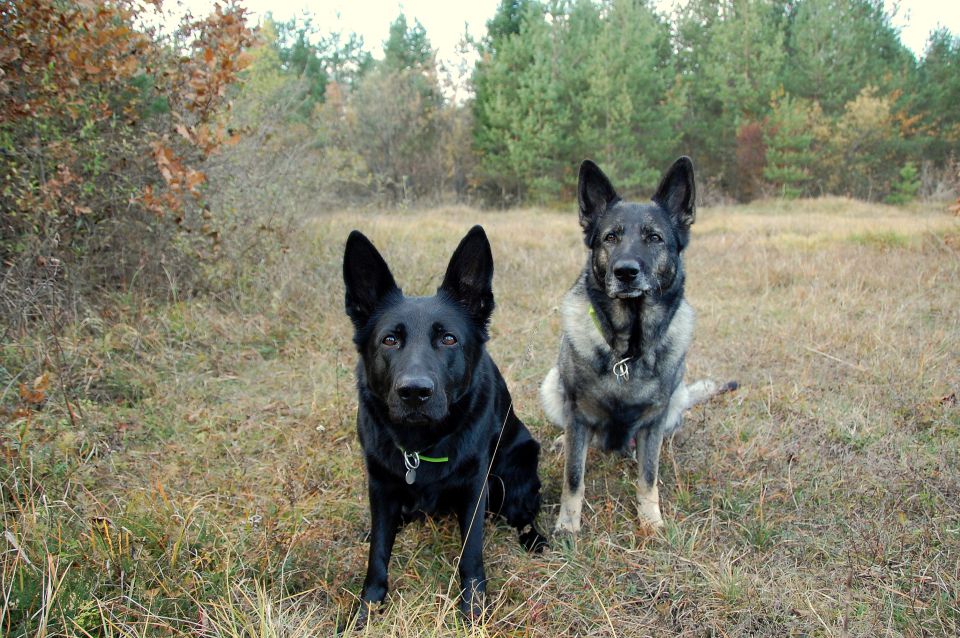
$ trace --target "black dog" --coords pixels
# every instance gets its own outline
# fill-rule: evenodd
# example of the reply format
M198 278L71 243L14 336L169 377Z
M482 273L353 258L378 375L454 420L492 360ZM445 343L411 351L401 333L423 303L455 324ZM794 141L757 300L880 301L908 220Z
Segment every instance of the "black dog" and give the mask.
M472 227L452 256L444 280L433 297L404 297L382 256L364 235L354 230L347 240L343 264L346 293L346 312L355 326L354 340L360 356L356 371L359 394L358 430L367 472L372 525L368 568L363 587L358 622L364 622L371 603L382 602L386 594L388 563L399 527L426 514L453 512L458 519L463 545L459 569L461 581L461 611L471 619L481 614L486 580L482 557L483 522L485 510L503 517L520 532L520 543L529 550L542 549L546 540L533 524L540 505L540 483L537 472L540 446L514 412L510 395L500 372L485 349L488 322L495 305L492 292L493 262L489 243L481 226Z

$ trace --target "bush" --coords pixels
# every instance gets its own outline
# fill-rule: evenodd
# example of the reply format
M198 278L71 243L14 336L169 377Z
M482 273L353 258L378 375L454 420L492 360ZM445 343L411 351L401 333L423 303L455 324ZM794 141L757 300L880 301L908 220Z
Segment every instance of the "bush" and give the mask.
M231 137L217 119L230 87L245 64L244 49L254 41L241 8L233 1L203 20L186 20L174 34L164 39L141 27L146 9L132 0L94 3L53 0L15 0L0 7L0 179L0 206L5 212L0 228L0 313L11 325L22 326L52 307L69 309L103 287L128 287L135 282L140 290L150 290L153 283L168 282L181 264L189 270L197 235L208 245L217 243L218 235L205 232L204 205L205 174L196 166Z

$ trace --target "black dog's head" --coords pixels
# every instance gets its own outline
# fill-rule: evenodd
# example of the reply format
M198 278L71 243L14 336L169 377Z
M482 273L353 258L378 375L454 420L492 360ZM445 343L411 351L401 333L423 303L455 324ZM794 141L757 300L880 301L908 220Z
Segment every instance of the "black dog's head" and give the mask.
M444 279L434 297L405 297L397 286L387 264L370 241L358 231L351 232L346 243L343 267L344 271L346 312L355 326L354 340L362 359L366 389L386 407L391 422L402 425L436 425L444 420L453 404L463 398L471 383L473 370L483 354L488 322L494 307L492 288L493 261L489 243L482 227L474 226L463 239L451 258Z
M679 256L689 241L690 227L695 219L695 191L693 165L689 157L681 157L665 172L650 204L626 202L621 199L606 176L594 162L586 159L580 166L578 192L579 213L585 241L592 252L593 275L609 297L624 299L658 295L671 288L680 269Z

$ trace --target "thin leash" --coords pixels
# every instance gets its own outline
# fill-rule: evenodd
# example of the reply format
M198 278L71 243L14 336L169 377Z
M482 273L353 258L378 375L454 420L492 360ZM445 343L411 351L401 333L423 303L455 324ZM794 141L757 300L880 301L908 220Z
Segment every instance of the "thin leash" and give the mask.
M492 466L501 442L507 419L509 418L513 403L511 398L504 420L503 420L494 450L484 478L483 485L480 496L475 504L473 513L467 528L468 532L467 537L469 537L469 530L472 530L482 503L484 495L488 492L487 488L487 484L492 472ZM459 572L459 565L462 560L463 554L465 550L467 538L463 538L461 548L455 561L456 571ZM457 573L453 573L448 582L448 594L452 590Z
M513 400L511 395L511 400L509 404L503 421L501 425L497 440L483 482L484 487L479 498L474 507L474 511L467 530L472 529L477 517L484 495L487 491L487 484L492 473L492 467L501 443L507 420L508 420L513 407ZM528 361L533 357L531 347L539 332L539 327L543 321L543 317L538 322L525 351L526 355L525 359ZM463 540L460 551L455 563L459 565L465 550L466 539ZM448 591L452 588L455 576L452 573L448 586Z

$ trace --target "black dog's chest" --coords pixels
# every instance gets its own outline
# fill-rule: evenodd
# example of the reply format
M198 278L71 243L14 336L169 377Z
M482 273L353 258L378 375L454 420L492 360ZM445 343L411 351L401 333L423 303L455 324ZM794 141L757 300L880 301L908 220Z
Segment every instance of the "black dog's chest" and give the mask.
M371 494L372 498L399 498L404 515L409 515L417 513L432 515L450 513L472 490L472 485L478 478L480 463L476 457L463 458L441 462L433 462L421 461L412 473L405 467L401 455L398 459L390 455L386 465L378 459L368 458L368 470L380 485L389 486L389 494ZM411 484L408 480L408 476L413 479Z
M415 487L402 491L401 510L406 517L415 518L421 515L438 516L446 515L455 512L458 506L466 497L466 490L453 488L449 484L439 483L434 483L427 486Z

